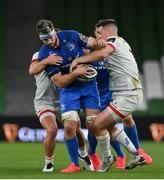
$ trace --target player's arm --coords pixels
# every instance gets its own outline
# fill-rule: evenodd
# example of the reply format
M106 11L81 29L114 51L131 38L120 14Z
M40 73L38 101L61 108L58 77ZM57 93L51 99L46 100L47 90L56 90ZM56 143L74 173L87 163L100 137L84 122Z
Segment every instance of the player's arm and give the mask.
M77 40L79 44L79 46L84 47L82 48L87 48L85 47L93 49L97 49L105 47L107 43L105 42L107 41L101 40L103 39L97 41L96 39L92 37L88 37L80 33L75 34L78 36L77 39Z
M96 39L92 37L88 37L87 43L86 47L94 49L93 48L95 47Z
M46 58L41 61L38 60L40 59L32 59L32 63L30 65L29 69L29 73L30 75L34 75L38 74L48 65L60 65L62 63L63 59L62 57L52 54L53 55L50 55Z
M51 79L55 84L57 86L60 88L66 87L67 86L71 84L78 76L86 74L89 74L89 71L88 66L84 65L86 66L80 66L73 71L67 74L62 75L60 72L52 76L51 75Z
M90 48L95 49L99 49L104 48L107 44L107 42L105 40L101 39L98 40L92 37L90 37L88 38L87 47Z
M76 68L78 64L90 62L90 63L93 62L101 60L105 58L111 54L113 53L114 49L110 46L107 45L106 47L96 50L95 50L88 54L84 56L82 56L78 58L77 58L72 62L70 70L71 68L72 70L75 66Z
M47 62L43 61L36 60L34 61L30 64L29 70L29 74L32 75L34 75L39 74L44 68L45 70L46 64L46 63Z
M86 55L90 53L92 51L89 49L83 49L83 53Z
M107 43L106 41L106 46L102 48L95 50L88 54L75 59L72 63L70 69L74 69L72 68L77 67L78 64L82 63L93 62L101 60L105 58L111 54L115 51L117 47L115 43L116 38L108 38Z

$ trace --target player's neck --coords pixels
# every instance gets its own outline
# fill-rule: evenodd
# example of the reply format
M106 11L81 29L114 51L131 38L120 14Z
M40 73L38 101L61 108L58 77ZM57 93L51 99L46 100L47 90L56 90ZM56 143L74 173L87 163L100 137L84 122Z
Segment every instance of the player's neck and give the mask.
M59 48L60 45L58 37L56 37L56 44L55 42L54 48Z

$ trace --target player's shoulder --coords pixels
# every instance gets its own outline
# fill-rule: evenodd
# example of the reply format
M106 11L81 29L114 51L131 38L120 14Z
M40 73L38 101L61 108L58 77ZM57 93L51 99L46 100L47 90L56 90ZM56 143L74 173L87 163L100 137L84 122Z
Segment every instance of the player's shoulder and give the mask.
M107 44L115 50L116 48L117 50L118 42L118 37L116 36L109 36L107 39Z
M33 59L38 59L39 55L39 51L35 51L37 52L33 53L32 58Z
M62 39L62 38L66 38L67 39L72 38L78 35L79 33L77 31L73 30L62 30L64 31L57 32L57 36Z
M115 43L117 41L118 37L116 36L110 36L107 38L107 42Z
M47 57L49 54L50 49L49 49L47 45L42 45L39 50L39 59L41 60Z
M77 31L73 30L62 30L64 31L57 32L58 37L59 36L64 35L74 34L79 33Z
M44 51L48 49L48 46L44 44L40 47L39 52L41 51Z

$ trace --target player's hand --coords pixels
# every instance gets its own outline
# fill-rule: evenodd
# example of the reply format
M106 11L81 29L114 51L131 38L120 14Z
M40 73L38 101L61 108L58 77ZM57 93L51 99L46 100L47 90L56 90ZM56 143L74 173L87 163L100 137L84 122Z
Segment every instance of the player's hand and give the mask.
M74 74L75 72L77 76L90 75L91 71L90 73L89 65L83 64L79 64L81 65L78 65L76 69L73 70Z
M95 48L96 49L100 49L106 47L107 43L105 40L101 39L96 39L95 46L94 44Z
M54 54L49 55L46 59L46 64L49 65L59 65L63 62L63 58Z
M73 61L70 66L70 72L71 72L75 69L76 69L78 65L78 61L75 60L77 59L73 60Z

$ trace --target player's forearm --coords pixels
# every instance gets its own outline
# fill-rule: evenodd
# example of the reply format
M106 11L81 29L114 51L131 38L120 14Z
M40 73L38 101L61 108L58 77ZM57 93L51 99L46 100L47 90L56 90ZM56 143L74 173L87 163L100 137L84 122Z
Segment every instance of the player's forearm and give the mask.
M97 61L103 58L103 56L99 53L98 49L97 51L94 51L84 56L82 56L78 58L76 58L76 60L78 63L78 64L82 63L93 62Z
M57 76L55 75L51 77L52 80L55 84L57 86L60 88L63 88L69 85L77 78L78 74L77 73L73 71L72 73L71 71L71 73L59 76Z
M91 62L93 62L101 60L105 58L114 51L113 50L113 49L108 47L108 46L105 47L101 49L97 50L96 50L84 56L82 56L78 58L76 58L76 60L77 64Z
M46 61L40 61L42 62L34 63L33 63L30 65L29 72L30 75L36 75L40 73L40 72L44 70L47 64L46 65Z

